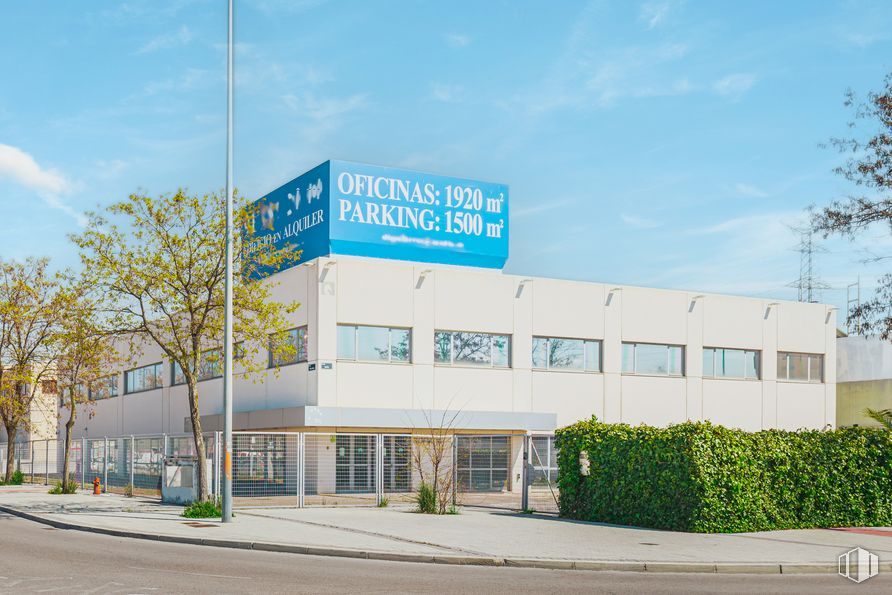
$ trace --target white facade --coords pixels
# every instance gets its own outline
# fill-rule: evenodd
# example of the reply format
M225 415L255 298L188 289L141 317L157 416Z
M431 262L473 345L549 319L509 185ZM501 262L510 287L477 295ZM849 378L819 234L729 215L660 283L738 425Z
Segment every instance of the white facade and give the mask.
M364 428L418 429L421 411L462 411L467 431L547 431L595 415L602 421L662 425L702 419L746 430L820 428L836 425L835 312L826 305L769 300L507 275L499 271L343 256L322 257L270 277L276 299L301 303L290 323L308 328L307 360L252 378L237 377L234 387L235 429L327 428L346 431ZM118 396L93 402L94 417L80 414L76 436L92 436L183 432L188 415L186 386L170 386L170 366L157 348L146 348L140 363L163 362L164 387L125 395L122 373L118 375ZM411 363L378 363L338 360L338 324L411 328ZM510 366L502 368L435 364L434 336L437 330L490 333L511 336ZM600 372L533 369L533 336L600 341ZM673 376L623 373L623 343L631 342L683 346L683 374ZM703 347L757 351L758 379L707 378L703 375ZM811 382L778 379L778 351L824 357L823 374ZM209 430L217 428L222 407L222 381L218 378L199 382L201 409Z

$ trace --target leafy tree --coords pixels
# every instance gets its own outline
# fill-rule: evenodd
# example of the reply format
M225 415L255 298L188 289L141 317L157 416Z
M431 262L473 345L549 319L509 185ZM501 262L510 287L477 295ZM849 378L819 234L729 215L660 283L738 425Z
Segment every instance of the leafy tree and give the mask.
M208 363L207 352L213 350L221 357L224 325L225 241L225 196L220 194L193 196L182 191L157 197L135 194L108 207L106 215L127 224L123 226L100 214L91 214L86 231L71 238L81 250L81 259L94 287L113 302L106 310L112 329L127 338L131 355L136 358L148 344L157 344L177 370L187 388L191 425L196 454L203 460L206 451L201 425L198 381ZM299 260L299 253L271 250L252 254L252 260L242 259L236 264L233 287L234 337L242 342L240 366L249 374L266 367L266 359L256 356L268 347L273 350L273 363L292 358L297 350L290 342L269 338L286 336L286 315L298 307L298 303L273 302L269 283L248 281L257 268L285 266ZM239 198L242 208L235 209L235 230L251 229L256 213ZM198 466L199 500L208 500L208 482L205 465ZM243 235L237 231L233 235L233 254L242 254Z
M90 282L83 279L69 279L63 291L66 314L61 324L56 345L58 355L56 373L61 399L60 415L65 415L62 480L60 485L61 493L72 493L70 473L70 453L73 431L79 407L84 408L89 406L91 397L111 396L111 382L118 382L116 377L107 374L118 365L120 359L111 335L103 326L100 315L103 310L102 296L92 292Z
M4 482L10 482L14 469L14 444L18 430L30 431L32 408L42 394L42 384L52 393L52 376L57 355L55 344L65 311L59 279L48 271L49 260L44 258L30 258L22 262L0 262L0 419L6 432L8 446Z
M815 229L827 236L837 234L852 239L875 225L883 226L886 232L892 231L892 72L884 78L884 87L881 91L868 93L865 100L859 100L853 91L847 92L845 105L853 110L853 118L849 125L851 136L831 139L830 144L841 153L848 155L844 164L835 169L836 173L854 184L856 192L843 200L838 200L813 213L812 222ZM860 321L863 332L879 334L884 340L892 339L892 274L886 274L880 278L874 296L853 310L848 317L850 322ZM871 259L878 261L892 258L892 254L875 254Z

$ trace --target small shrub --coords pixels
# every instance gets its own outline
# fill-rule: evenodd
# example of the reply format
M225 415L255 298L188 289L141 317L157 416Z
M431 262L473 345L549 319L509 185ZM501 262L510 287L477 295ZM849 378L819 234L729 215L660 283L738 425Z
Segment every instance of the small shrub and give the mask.
M380 508L385 508L389 506L389 498L386 496L382 496L382 497L377 506Z
M124 496L130 498L134 497L133 496L133 485L128 483L124 488Z
M446 512L446 514L452 515L456 515L460 514L460 510L457 506L453 505L450 505Z
M68 495L76 493L80 486L75 481L70 481L63 485L62 481L57 481L50 489L48 493L57 495L64 494Z
M417 505L417 511L426 514L436 514L438 511L437 500L436 495L432 486L426 483L422 483L417 490L415 497L415 501Z
M24 475L21 470L16 470L12 475L10 480L9 485L22 485L24 479Z
M186 518L218 518L222 516L222 508L219 500L208 500L204 501L197 501L193 502L183 510L182 516Z

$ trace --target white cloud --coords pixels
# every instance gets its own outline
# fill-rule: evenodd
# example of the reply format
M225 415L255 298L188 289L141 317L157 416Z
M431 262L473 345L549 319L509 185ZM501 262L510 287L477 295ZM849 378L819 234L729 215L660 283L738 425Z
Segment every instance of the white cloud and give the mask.
M36 192L50 207L63 211L77 221L79 225L86 225L86 217L61 200L60 196L70 191L73 185L62 173L54 169L41 167L31 155L16 147L0 143L0 179L7 178L24 187Z
M639 8L639 20L643 22L648 29L652 29L658 26L664 22L670 10L671 6L669 2L646 2Z
M662 274L649 281L662 286L684 288L723 293L734 293L746 295L769 294L779 297L790 294L787 286L798 273L798 257L791 250L798 239L789 227L803 221L805 217L802 211L779 211L734 217L714 224L688 230L684 233L691 236L702 236L702 257L672 266L668 266Z
M454 84L436 83L436 82L431 85L431 96L434 100L446 103L459 103L463 101L465 96L464 87L461 85Z
M734 188L739 194L750 197L757 198L763 198L769 196L769 194L763 190L755 186L749 184L741 183L737 183Z
M717 94L734 100L738 100L748 91L753 87L757 79L756 75L749 73L735 73L724 77L716 81L713 85L713 89Z
M450 33L443 36L446 42L450 47L458 49L468 46L472 40L468 35L456 33Z
M628 226L637 229L653 229L661 226L662 222L638 216L625 214L621 214L620 217L623 222Z
M313 120L320 122L332 119L362 108L367 105L366 96L362 94L357 94L343 98L329 98L321 99L313 93L306 92L300 95L290 94L283 95L282 99L287 106L293 110L299 112Z
M160 50L167 49L178 46L183 46L189 44L193 38L193 34L187 26L183 25L178 31L158 36L154 38L141 47L136 53L141 54L152 53Z

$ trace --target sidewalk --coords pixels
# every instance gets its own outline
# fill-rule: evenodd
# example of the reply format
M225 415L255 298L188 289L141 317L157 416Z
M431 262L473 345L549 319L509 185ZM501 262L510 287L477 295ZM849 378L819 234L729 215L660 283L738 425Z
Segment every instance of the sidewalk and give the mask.
M799 530L726 535L703 535L614 526L565 520L557 517L465 508L458 515L434 516L417 514L406 508L294 508L237 510L235 523L224 525L217 520L193 520L180 517L181 507L161 505L155 500L110 495L94 496L84 493L67 496L48 495L44 486L0 487L0 510L59 527L149 539L226 547L404 561L594 570L667 571L671 572L836 573L838 555L858 545L880 556L881 571L892 571L892 528L841 530Z

